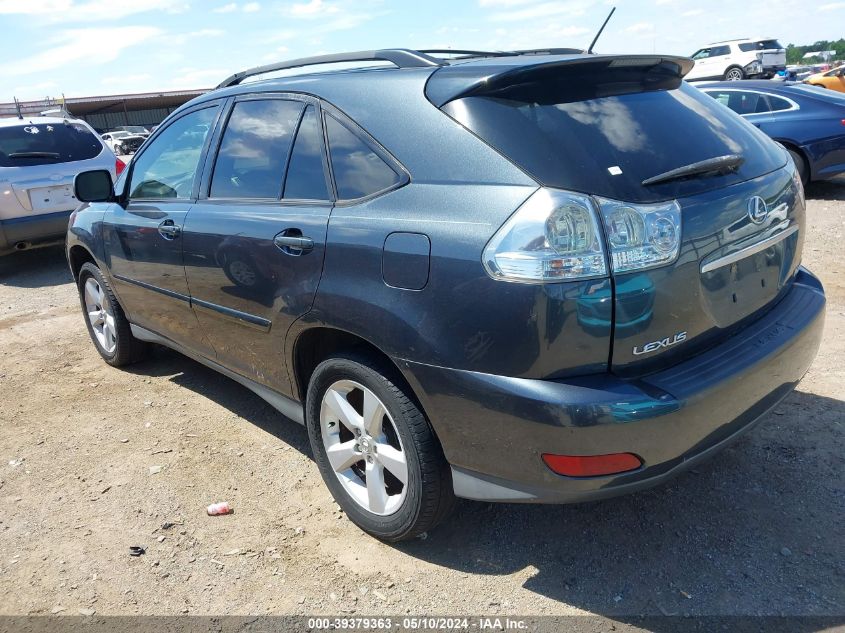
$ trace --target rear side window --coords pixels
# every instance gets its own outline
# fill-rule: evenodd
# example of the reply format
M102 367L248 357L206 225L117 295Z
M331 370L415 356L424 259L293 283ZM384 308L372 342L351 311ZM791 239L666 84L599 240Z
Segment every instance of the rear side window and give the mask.
M326 121L330 158L339 200L351 200L366 197L393 187L401 182L400 176L376 153L361 139L332 116L327 116Z
M217 112L217 106L195 111L185 115L170 124L133 162L130 186L130 197L134 199L146 199L191 198L194 180L205 143Z
M651 202L686 196L740 182L775 170L786 163L782 152L761 132L715 103L711 97L677 79L655 88L645 81L637 86L621 77L618 86L607 78L586 71L552 80L524 82L490 96L474 96L455 100L442 107L444 111L516 163L542 184L630 202ZM734 173L677 180L651 186L642 185L643 180L692 163L729 154L740 154L746 159Z
M775 112L780 111L788 110L792 108L792 104L788 101L782 98L773 95L769 95L768 99L771 107L771 111Z
M297 133L287 172L283 197L287 199L314 200L330 200L324 167L323 158L323 135L318 115L314 106L309 105L304 114Z
M0 167L20 167L70 162L94 158L101 153L103 146L99 139L84 125L70 121L50 124L36 122L16 126L0 127Z
M303 107L301 102L275 99L243 101L236 103L228 122L216 161L212 179L210 197L257 199L277 199L281 197L282 184L286 163Z
M725 56L730 54L730 50L729 46L720 46L711 48L710 57Z

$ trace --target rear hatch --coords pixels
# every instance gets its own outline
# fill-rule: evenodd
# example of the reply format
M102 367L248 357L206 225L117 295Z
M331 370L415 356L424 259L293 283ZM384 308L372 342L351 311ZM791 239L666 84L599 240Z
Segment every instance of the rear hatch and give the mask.
M20 124L0 126L0 182L4 191L0 195L0 220L72 210L78 205L73 195L73 180L76 174L84 168L78 162L96 157L103 152L103 144L87 126L73 121L45 121L33 120L22 120Z
M740 44L740 50L753 50L757 52L758 59L762 62L764 69L781 68L785 68L786 62L786 50L777 40L771 39L762 39L746 44Z
M678 258L667 265L614 274L614 334L610 361L613 372L630 376L657 371L719 342L772 306L787 289L801 258L800 228L804 220L803 195L784 150L743 119L680 79L689 62L663 58L593 56L528 64L493 75L488 67L483 81L458 91L457 75L469 76L471 67L436 71L426 92L444 111L504 154L545 186L584 193L599 199L619 201L636 206L676 200L681 208L681 243ZM723 170L695 174L648 185L642 181L691 164L722 156L740 157L739 164Z

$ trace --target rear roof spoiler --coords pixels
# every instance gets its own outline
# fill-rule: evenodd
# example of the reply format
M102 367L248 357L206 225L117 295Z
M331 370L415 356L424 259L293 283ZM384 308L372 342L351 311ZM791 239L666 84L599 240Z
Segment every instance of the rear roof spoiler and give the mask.
M582 72L586 71L598 73L604 70L624 68L640 68L651 71L660 70L663 75L682 78L692 69L694 62L687 57L659 55L574 55L565 58L528 60L524 57L509 57L497 58L471 63L443 66L433 73L426 85L426 96L437 108L458 98L490 93L502 88L532 80L532 76L546 75L550 71L558 70L562 72L573 71Z

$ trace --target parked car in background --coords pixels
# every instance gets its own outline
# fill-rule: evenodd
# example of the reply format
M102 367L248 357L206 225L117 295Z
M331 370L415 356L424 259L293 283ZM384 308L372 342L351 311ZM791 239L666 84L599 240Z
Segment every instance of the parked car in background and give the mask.
M772 138L786 147L792 157L804 182L831 178L845 172L845 96L800 83L759 81L748 81L741 84L722 82L697 86L724 105L741 115Z
M72 118L56 117L0 118L0 256L16 251L64 241L69 215L78 204L73 191L73 180L78 172L93 169L102 169L113 175L119 174L123 165L86 122Z
M115 130L104 134L101 137L116 155L125 155L134 154L143 143L147 137L129 132L124 130Z
M447 515L455 496L487 501L564 503L599 499L659 484L735 440L790 393L811 364L822 338L825 298L820 282L800 265L805 227L804 189L787 151L682 79L693 63L673 56L475 52L447 60L422 51L393 49L296 60L238 73L170 115L114 185L109 173L92 171L76 177L80 206L68 228L68 257L92 342L105 362L117 367L140 359L150 341L172 347L251 388L291 419L305 424L322 478L347 517L369 533L391 542L427 532ZM245 78L292 68L361 61L392 62L396 67L319 72L240 84Z
M845 93L845 64L827 71L807 76L803 81L807 84Z
M695 52L691 57L696 63L686 78L689 81L714 79L739 80L750 78L769 78L786 69L786 50L777 40L770 38L748 38L713 43Z
M151 132L150 130L143 126L118 126L114 129L118 130L125 131L133 135L137 135L146 138L150 136Z

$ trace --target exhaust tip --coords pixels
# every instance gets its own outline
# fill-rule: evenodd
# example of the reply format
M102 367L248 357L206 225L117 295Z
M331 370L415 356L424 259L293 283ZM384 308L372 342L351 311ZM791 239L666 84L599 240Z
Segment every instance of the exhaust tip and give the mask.
M22 242L18 242L14 245L14 249L20 251L29 249L31 247L31 243L30 242L20 241Z

